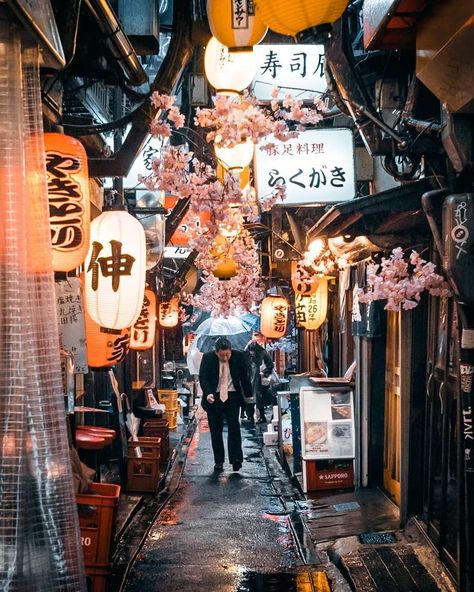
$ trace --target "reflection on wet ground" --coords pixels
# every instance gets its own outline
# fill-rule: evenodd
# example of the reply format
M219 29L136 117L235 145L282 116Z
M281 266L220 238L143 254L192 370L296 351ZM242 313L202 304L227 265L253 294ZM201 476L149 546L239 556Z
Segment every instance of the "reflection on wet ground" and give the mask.
M260 439L253 428L243 427L245 461L240 473L232 473L228 464L222 473L213 473L213 460L209 432L198 427L190 448L184 472L178 489L157 519L129 574L124 592L189 592L199 590L207 592L267 592L276 591L301 592L330 591L324 574L312 573L301 563L291 528L289 516L274 489L261 451Z

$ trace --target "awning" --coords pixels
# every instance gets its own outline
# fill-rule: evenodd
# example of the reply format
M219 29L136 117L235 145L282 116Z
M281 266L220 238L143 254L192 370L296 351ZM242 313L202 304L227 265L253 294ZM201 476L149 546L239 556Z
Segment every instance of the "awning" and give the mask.
M334 206L308 231L308 242L319 236L331 238L342 235L350 237L367 236L376 244L383 246L389 246L395 236L403 235L407 241L413 240L415 236L430 235L428 224L421 205L421 197L425 192L438 189L439 185L434 177L429 177L404 185L371 195L358 198Z

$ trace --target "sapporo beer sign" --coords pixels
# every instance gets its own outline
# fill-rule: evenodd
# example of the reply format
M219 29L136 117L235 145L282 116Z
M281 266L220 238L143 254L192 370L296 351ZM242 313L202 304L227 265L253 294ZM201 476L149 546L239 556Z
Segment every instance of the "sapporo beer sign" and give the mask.
M83 263L89 247L90 225L89 180L88 175L87 156L81 143L74 138L57 133L46 133L45 138L46 164L51 236L53 252L53 270L67 272L78 267Z
M308 130L300 133L297 138L282 142L270 136L255 149L256 188L259 198L267 196L273 192L277 186L282 185L286 187L287 196L282 205L311 205L342 202L353 198L355 194L355 171L353 137L350 129L333 129L329 130Z

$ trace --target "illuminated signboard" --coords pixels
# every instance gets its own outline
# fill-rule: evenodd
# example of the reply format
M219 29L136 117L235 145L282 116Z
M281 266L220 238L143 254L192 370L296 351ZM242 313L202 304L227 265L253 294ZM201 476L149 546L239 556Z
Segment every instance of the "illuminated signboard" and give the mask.
M287 198L281 205L308 205L343 202L353 198L355 194L355 171L353 137L350 129L318 129L301 132L297 138L284 142L279 141L270 136L255 149L256 188L259 199L267 196L280 184L285 184L287 191Z
M254 46L254 55L258 63L257 72L253 82L253 91L259 101L271 101L271 91L276 86L281 88L280 99L288 93L299 99L310 100L319 95L326 92L327 86L324 64L324 45L264 45L260 44Z

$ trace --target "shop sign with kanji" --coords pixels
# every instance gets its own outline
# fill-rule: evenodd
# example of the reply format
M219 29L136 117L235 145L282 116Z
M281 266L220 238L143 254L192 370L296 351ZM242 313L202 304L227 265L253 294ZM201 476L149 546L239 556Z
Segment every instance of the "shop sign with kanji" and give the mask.
M86 350L86 342L84 318L84 310L81 281L77 278L72 277L65 281L60 281L55 283L58 325L61 348L72 355L74 364L74 374L86 374L88 370Z
M287 196L282 205L311 205L343 202L355 197L355 170L353 136L350 129L318 129L301 132L297 138L282 142L270 136L256 148L254 161L257 193L260 199L270 195L278 185L285 185Z
M271 92L274 87L279 87L281 90L279 98L283 99L285 95L289 93L297 99L310 100L326 92L327 88L324 63L325 63L324 45L265 45L259 44L254 46L254 55L258 63L257 72L253 82L253 91L257 99L261 101L268 101L272 99Z

